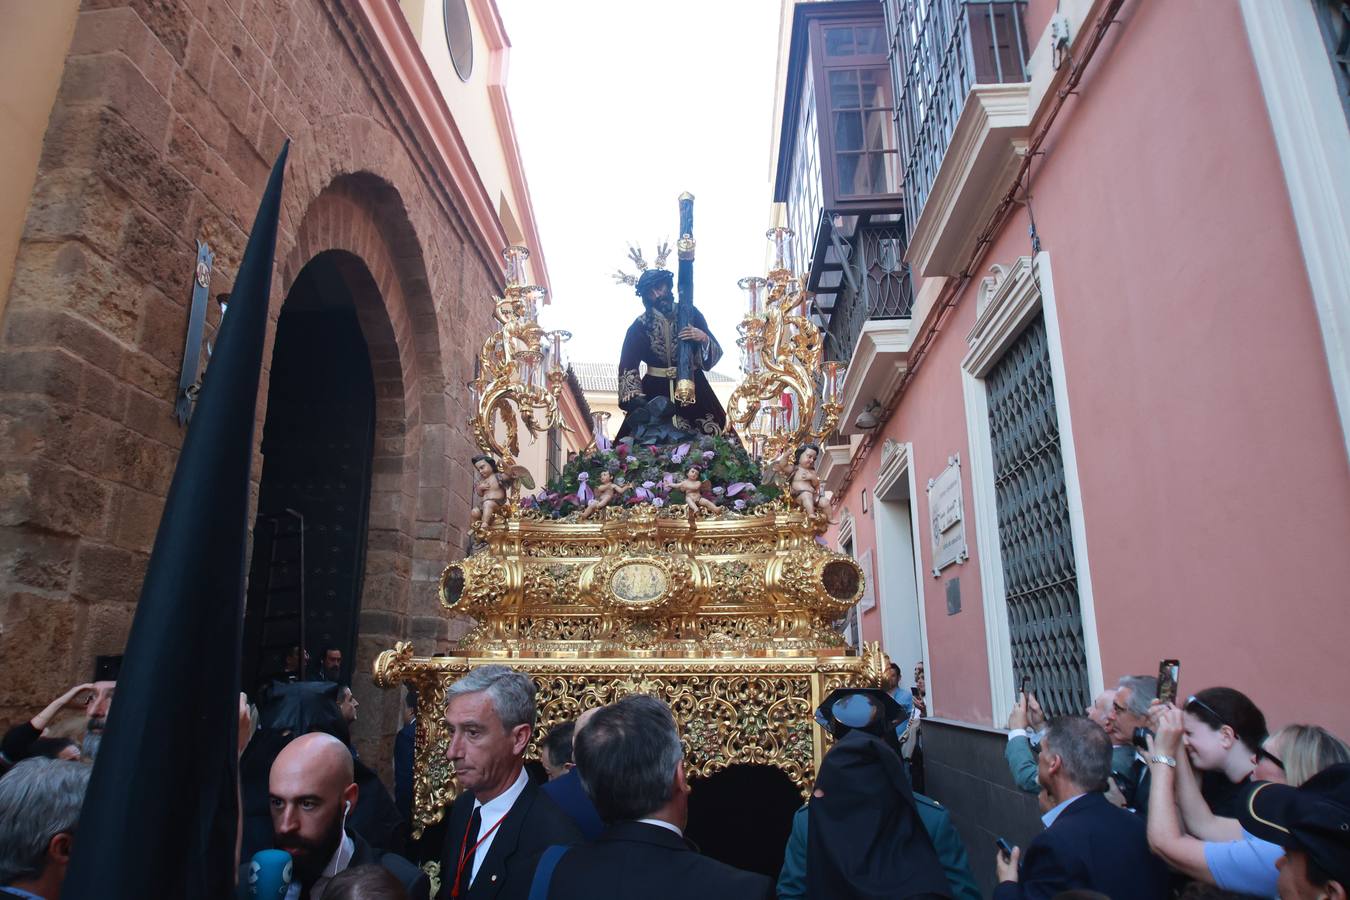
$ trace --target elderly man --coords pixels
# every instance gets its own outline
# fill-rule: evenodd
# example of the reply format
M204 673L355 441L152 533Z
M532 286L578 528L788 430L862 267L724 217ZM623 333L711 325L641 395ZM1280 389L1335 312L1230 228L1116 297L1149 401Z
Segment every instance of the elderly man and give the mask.
M505 900L527 897L537 855L551 844L569 844L582 838L571 819L530 781L524 770L524 754L536 724L535 685L530 678L503 665L484 665L476 668L448 688L445 717L448 733L447 756L463 789L450 811L441 865L441 888L437 898L501 898Z
M397 855L374 850L361 836L347 830L346 819L355 807L360 790L354 778L354 763L347 746L329 734L314 732L300 736L285 747L273 762L269 777L269 800L275 846L292 854L294 879L285 900L320 900L328 879L347 868L373 864L383 866L399 879L413 900L427 900L431 892L428 877L409 861Z
M682 836L687 821L689 788L684 769L681 740L671 711L661 700L644 695L632 695L597 711L576 733L574 751L576 765L586 789L609 828L595 843L569 849L558 858L554 849L544 856L536 876L537 888L552 900L670 900L690 898L772 898L774 885L766 876L745 872L703 856Z
M1135 728L1147 727L1150 707L1157 695L1157 678L1149 675L1128 675L1120 678L1116 694L1107 717L1107 732L1114 749L1112 761L1112 770L1123 783L1122 791L1127 806L1142 816L1147 816L1150 776L1145 758L1133 745Z
M1062 892L1075 889L1094 890L1134 900L1168 897L1167 867L1150 852L1142 820L1112 805L1101 792L1110 770L1111 746L1105 731L1084 717L1068 717L1053 720L1046 730L1038 760L1039 801L1046 829L1030 844L1024 858L1017 847L1008 858L999 853L995 859L999 882L993 900L1048 900Z
M42 900L58 900L69 863L82 805L92 767L75 761L34 758L20 762L0 780L0 886L0 898L18 897Z

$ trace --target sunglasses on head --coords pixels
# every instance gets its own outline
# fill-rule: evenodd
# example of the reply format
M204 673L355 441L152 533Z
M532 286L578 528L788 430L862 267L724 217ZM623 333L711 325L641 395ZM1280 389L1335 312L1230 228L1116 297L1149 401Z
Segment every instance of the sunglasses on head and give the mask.
M1283 761L1272 753L1263 745L1257 749L1256 754L1258 758L1262 758L1269 761L1279 768L1282 772L1285 771L1285 765Z
M1185 707L1187 710L1192 706L1198 707L1218 722L1220 727L1227 724L1224 717L1211 706L1194 695L1188 697Z

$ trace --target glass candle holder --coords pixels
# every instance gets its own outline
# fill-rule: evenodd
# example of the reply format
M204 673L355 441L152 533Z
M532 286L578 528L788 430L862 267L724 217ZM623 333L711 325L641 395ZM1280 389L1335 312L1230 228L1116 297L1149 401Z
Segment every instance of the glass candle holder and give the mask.
M836 361L824 362L822 369L822 401L831 404L838 404L840 397L846 368L844 363Z
M763 313L764 303L764 289L767 283L766 279L756 276L748 276L740 279L737 284L746 293L747 309L748 315L758 317Z
M505 248L501 251L505 264L505 276L508 287L515 287L525 284L525 263L530 255L528 248L518 245L513 245Z
M777 271L793 271L792 250L791 238L795 235L793 230L784 226L776 226L766 231L766 236L774 246L774 261L771 269Z

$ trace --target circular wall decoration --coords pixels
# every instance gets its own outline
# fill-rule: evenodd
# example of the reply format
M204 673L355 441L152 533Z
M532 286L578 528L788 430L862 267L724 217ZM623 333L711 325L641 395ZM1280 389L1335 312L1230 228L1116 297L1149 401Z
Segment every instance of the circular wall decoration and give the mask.
M472 28L465 0L443 0L443 17L446 41L454 68L461 80L467 82L471 77L474 61Z

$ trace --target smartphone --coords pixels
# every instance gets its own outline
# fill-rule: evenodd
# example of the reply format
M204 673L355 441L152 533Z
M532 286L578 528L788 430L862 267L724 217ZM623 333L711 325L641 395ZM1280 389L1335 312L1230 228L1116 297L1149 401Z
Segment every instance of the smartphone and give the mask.
M1003 837L998 837L995 841L996 846L1000 854L1005 861L1010 860L1013 848Z
M1180 668L1179 661L1175 659L1164 659L1160 661L1158 672L1158 699L1162 704L1174 703L1176 699Z
M1022 695L1025 697L1030 696L1030 692L1032 683L1032 677L1028 674L1022 677L1020 690Z

